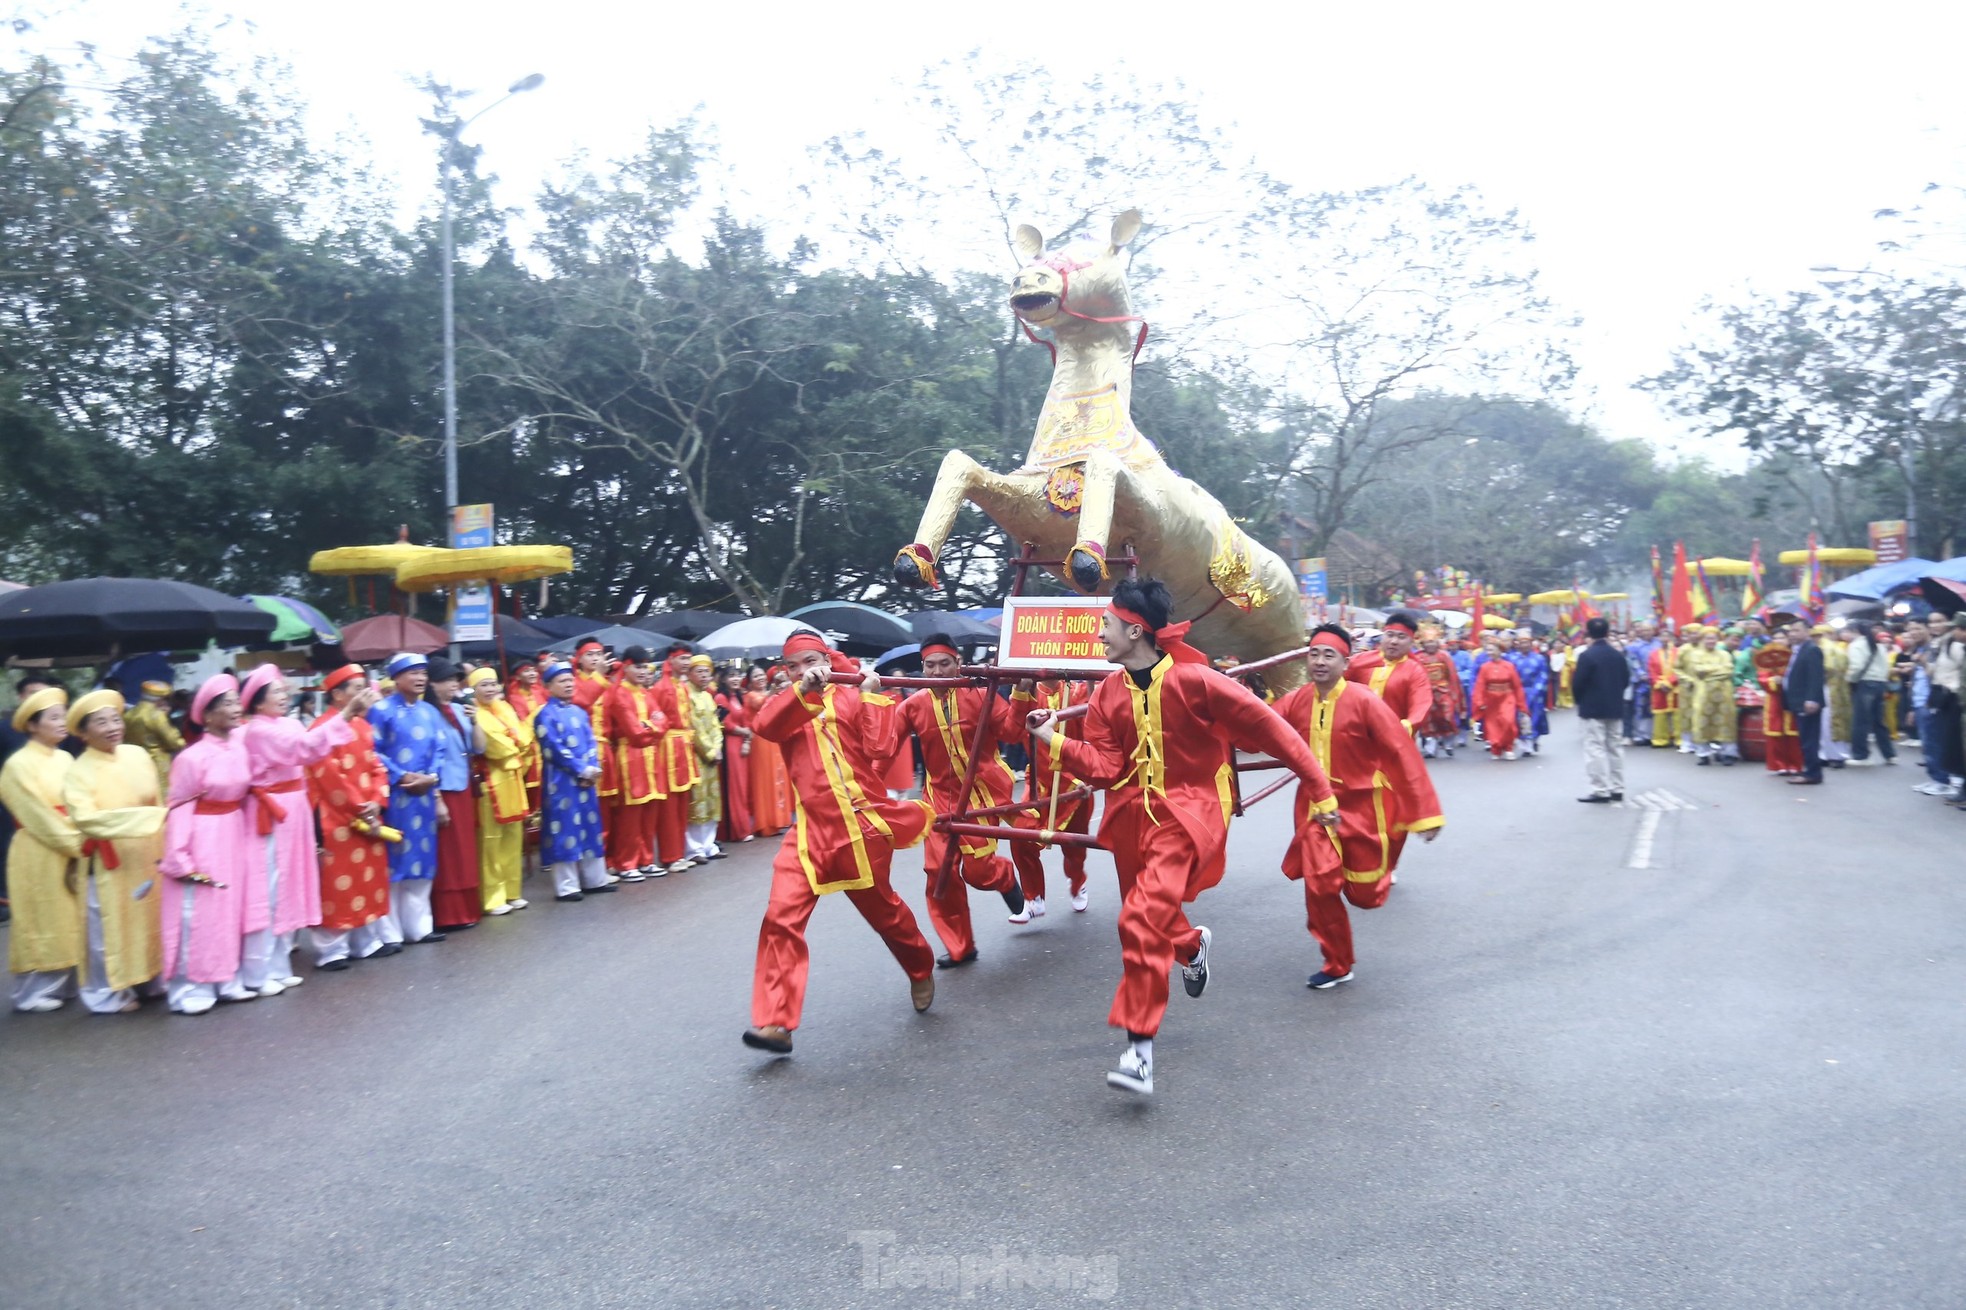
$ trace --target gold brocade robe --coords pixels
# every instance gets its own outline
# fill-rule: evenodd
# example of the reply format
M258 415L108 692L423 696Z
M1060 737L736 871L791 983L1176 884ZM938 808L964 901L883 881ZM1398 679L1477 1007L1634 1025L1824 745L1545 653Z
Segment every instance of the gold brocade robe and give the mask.
M134 987L162 973L159 915L162 898L157 864L162 852L162 832L167 813L161 803L153 757L141 747L124 744L113 755L90 748L68 770L63 790L69 815L88 847L76 866L82 877L94 877L103 932L103 962L109 988L119 990ZM79 888L75 899L86 932L86 891ZM107 867L112 857L119 867Z
M1696 743L1734 743L1738 736L1738 711L1734 693L1734 661L1731 654L1721 649L1709 651L1694 646L1681 654L1679 662L1683 675L1682 690L1691 687L1691 710L1684 729Z
M171 723L167 712L161 702L142 700L125 711L125 744L145 749L154 763L161 795L168 795L171 760L187 746L184 738Z
M83 839L64 812L63 785L74 760L64 752L29 740L0 767L0 800L19 826L10 846L7 868L12 921L9 926L9 967L12 972L54 972L83 966L86 962L85 901L68 887L66 877L70 861L80 854Z
M694 824L718 822L722 817L722 803L718 762L722 755L723 734L713 694L692 685L686 689L694 747L698 762L697 775L690 792L689 823Z
M1827 693L1827 710L1830 741L1848 743L1852 734L1852 702L1850 685L1847 679L1849 664L1849 646L1833 638L1824 638L1820 644L1824 652L1824 676Z

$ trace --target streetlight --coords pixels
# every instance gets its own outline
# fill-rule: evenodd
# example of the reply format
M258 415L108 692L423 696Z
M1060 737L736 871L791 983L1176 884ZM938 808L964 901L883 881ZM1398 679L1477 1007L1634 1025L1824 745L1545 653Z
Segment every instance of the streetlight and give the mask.
M442 156L442 304L446 526L447 540L458 497L455 350L452 158L463 131L487 113L517 95L536 88L544 82L544 74L534 73L511 84L506 94L469 118L457 123L446 135Z

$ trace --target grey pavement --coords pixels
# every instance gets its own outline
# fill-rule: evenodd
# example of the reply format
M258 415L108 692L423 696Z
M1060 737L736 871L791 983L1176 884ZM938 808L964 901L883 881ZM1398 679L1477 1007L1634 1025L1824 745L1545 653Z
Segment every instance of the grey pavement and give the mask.
M578 904L535 907L436 944L202 1017L0 1014L0 1305L15 1307L1067 1306L1956 1307L1966 1303L1966 946L1959 912L1966 816L1910 792L1916 766L1844 770L1819 789L1788 788L1751 766L1699 769L1681 755L1631 751L1628 781L1652 806L1586 807L1573 728L1564 714L1543 756L1501 765L1469 752L1435 765L1449 826L1436 845L1413 845L1389 905L1355 917L1358 981L1316 994L1299 893L1276 872L1289 812L1279 797L1236 824L1227 879L1193 911L1215 931L1215 979L1198 1002L1176 992L1156 1048L1156 1096L1136 1101L1102 1084L1122 1042L1104 1023L1118 968L1111 866L1095 853L1092 911L1011 928L995 896L973 895L983 959L945 974L932 1012L913 1015L904 978L843 898L827 898L813 919L813 986L795 1057L775 1062L739 1046L771 851L754 842L723 863ZM920 913L921 865L910 852L895 879ZM1629 867L1641 824L1653 830L1648 868Z

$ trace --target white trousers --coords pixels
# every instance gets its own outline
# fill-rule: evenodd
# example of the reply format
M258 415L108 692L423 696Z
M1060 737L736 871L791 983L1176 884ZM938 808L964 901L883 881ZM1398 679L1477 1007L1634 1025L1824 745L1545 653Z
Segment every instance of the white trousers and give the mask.
M272 981L283 981L290 974L287 957L291 949L291 934L286 935L286 950L280 950L280 936L269 928L246 933L242 939L241 966L235 981L255 993ZM276 836L268 836L260 840L269 917L277 912L280 877Z
M359 928L339 930L316 927L309 930L316 966L352 957L365 959L372 955L385 944L384 927L386 916Z
M135 999L134 989L111 989L108 984L104 954L104 931L102 922L97 879L91 874L87 880L87 957L79 991L82 1002L91 1012L100 1014L120 1012L123 1006Z
M1821 728L1819 742L1819 758L1823 761L1847 761L1850 757L1848 742L1837 741L1831 737L1831 717L1829 709L1825 704L1820 714Z
M1583 750L1588 780L1593 794L1603 796L1622 793L1624 789L1623 766L1623 726L1621 720L1579 719L1582 732Z
M718 850L715 840L717 825L715 821L693 824L686 826L686 854L689 859L707 859Z
M390 889L391 910L373 926L380 926L384 942L417 942L434 931L431 906L434 879L407 879L392 882Z
M30 971L16 974L12 991L12 1003L17 1010L44 999L61 999L70 994L74 971L69 970L53 971Z
M552 876L556 896L572 895L586 889L606 885L609 880L604 858L600 856L587 856L578 861L556 862L549 866Z

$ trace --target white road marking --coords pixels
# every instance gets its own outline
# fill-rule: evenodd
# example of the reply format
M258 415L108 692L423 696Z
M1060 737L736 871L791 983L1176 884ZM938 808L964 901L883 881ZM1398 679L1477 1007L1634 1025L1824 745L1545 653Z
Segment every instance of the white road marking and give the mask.
M1628 857L1627 868L1646 869L1652 867L1651 860L1654 838L1662 816L1662 811L1655 809L1647 809L1640 819Z

